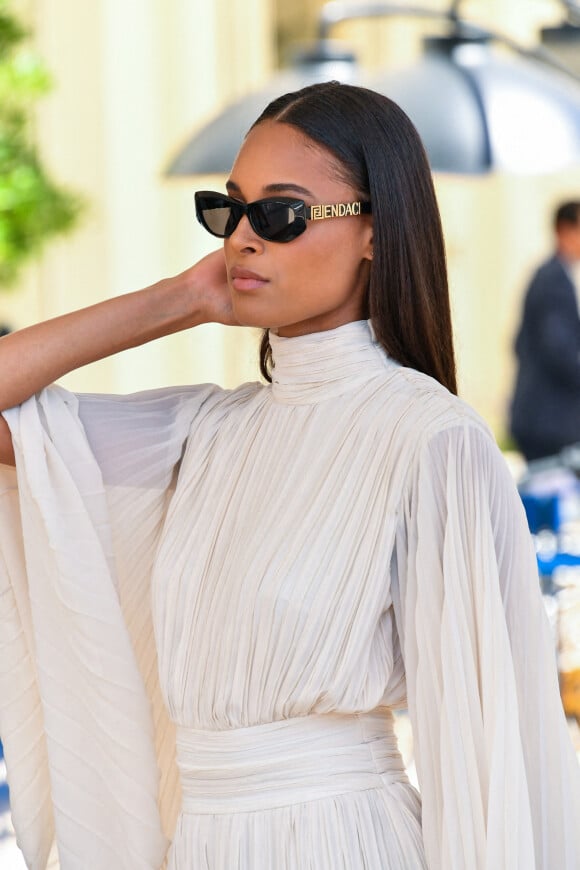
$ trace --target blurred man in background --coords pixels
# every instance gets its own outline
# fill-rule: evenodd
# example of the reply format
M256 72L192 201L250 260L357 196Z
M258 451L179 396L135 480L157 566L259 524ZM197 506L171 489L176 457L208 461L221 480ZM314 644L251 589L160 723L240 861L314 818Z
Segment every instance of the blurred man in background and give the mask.
M580 441L580 199L561 204L554 214L555 250L553 256L540 266L534 275L526 293L521 324L515 344L518 366L516 382L511 408L510 429L518 447L528 461L554 455L564 447Z

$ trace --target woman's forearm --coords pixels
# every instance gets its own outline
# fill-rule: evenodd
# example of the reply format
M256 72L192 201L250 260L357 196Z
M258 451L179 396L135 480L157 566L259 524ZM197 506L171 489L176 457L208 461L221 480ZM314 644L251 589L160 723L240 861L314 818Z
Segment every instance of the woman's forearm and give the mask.
M19 404L41 389L72 370L120 351L204 322L201 305L195 302L195 292L191 292L191 282L183 275L163 280L143 290L117 297L32 326L0 338L0 411ZM0 463L14 465L15 458L11 436L5 420L0 417Z
M218 250L204 257L194 265L175 277L164 279L142 290L117 297L38 324L0 338L0 411L18 405L68 372L126 349L138 346L158 338L207 322L235 325L223 251ZM0 416L0 463L14 464L14 453L10 431L5 421Z
M201 303L197 302L189 280L182 275L174 278L165 279L143 290L120 296L21 330L0 339L0 409L8 408L20 403L41 389L74 369L132 347L204 322Z

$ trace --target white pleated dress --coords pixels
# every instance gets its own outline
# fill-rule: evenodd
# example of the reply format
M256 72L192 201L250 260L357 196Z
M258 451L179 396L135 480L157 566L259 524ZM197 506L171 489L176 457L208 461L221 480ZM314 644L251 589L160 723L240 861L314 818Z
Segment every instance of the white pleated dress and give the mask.
M323 333L285 340L273 334L274 382L225 391L211 385L126 396L74 396L54 387L5 415L13 432L18 472L2 471L0 497L0 730L5 745L15 825L29 867L42 870L55 837L63 870L154 870L166 861L171 870L574 870L580 868L580 774L561 709L552 641L539 591L535 559L520 500L487 427L470 408L428 377L390 361L364 321ZM392 708L409 705L421 798L408 782L392 732Z

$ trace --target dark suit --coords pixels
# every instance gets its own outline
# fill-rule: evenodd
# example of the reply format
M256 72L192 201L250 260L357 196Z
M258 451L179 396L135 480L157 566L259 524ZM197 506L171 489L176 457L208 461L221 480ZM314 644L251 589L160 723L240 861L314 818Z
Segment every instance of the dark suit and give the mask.
M580 441L580 321L574 284L560 259L553 257L540 267L533 277L526 295L521 326L515 345L519 365L511 410L510 428L513 436L524 456L529 460L556 454L565 446Z

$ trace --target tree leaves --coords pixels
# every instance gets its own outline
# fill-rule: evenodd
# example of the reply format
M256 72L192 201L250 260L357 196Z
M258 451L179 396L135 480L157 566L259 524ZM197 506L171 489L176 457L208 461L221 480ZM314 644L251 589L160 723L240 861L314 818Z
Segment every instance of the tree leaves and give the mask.
M82 207L81 199L53 181L42 163L32 132L35 102L50 90L51 78L43 63L25 44L27 31L14 17L5 11L6 0L0 0L0 290L13 285L26 261L39 252L50 237L70 229L76 221Z

